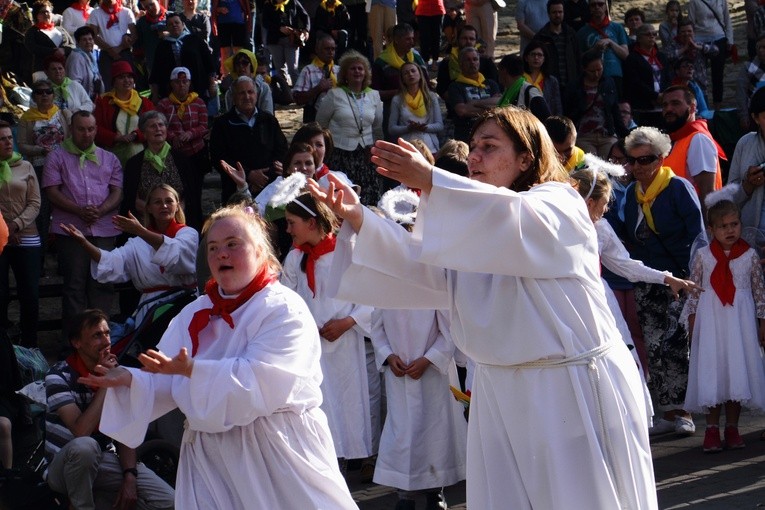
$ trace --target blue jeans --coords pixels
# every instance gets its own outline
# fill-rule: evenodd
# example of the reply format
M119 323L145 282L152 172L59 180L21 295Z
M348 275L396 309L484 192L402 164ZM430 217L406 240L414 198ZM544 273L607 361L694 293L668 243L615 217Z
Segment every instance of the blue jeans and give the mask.
M26 347L37 347L37 325L39 314L39 281L41 269L42 247L24 247L7 245L0 256L0 321L8 322L8 309L10 301L9 280L9 269L12 270L15 278L20 308L20 316L21 344Z

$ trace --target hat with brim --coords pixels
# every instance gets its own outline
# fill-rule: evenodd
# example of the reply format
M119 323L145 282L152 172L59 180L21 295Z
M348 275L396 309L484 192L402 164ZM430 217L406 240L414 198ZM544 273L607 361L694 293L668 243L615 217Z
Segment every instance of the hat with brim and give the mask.
M113 78L126 74L134 75L135 74L130 62L122 60L123 61L117 61L112 63L111 68L111 74Z

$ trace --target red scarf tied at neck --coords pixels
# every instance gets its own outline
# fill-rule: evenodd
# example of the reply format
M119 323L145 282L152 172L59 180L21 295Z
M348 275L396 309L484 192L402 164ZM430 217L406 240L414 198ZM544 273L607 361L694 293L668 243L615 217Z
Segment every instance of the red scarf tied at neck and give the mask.
M88 4L84 5L78 2L76 2L71 5L72 9L81 11L82 16L84 21L87 22L89 18L88 8Z
M164 233L152 228L148 229L152 232L156 233L161 234L170 238L176 238L177 232L186 226L185 224L179 223L173 218ZM160 272L164 274L165 266L160 266Z
M708 136L715 144L719 158L727 161L727 157L723 149L709 131L707 121L704 119L696 119L696 120L688 122L681 128L674 132L669 134L670 138L673 143L686 137L694 133L699 132Z
M306 273L309 287L315 298L315 262L323 255L335 251L336 239L333 234L330 234L325 237L317 244L313 246L308 243L295 247L306 254L307 254L306 269Z
M320 168L315 171L314 178L317 181L328 174L330 170L328 166L326 164L322 164Z
M598 32L602 39L609 38L608 34L604 31L611 21L609 16L607 14L602 21L603 22L597 23L596 21L592 20L589 21L588 24L590 26L597 32Z
M637 43L634 48L637 53L647 58L647 62L652 66L655 66L659 69L663 69L663 66L658 57L658 51L655 45L649 50L642 49Z
M167 9L160 4L160 10L156 17L153 16L147 12L145 15L146 20L152 25L164 20L165 20Z
M113 25L118 24L119 20L118 15L122 8L121 4L121 0L117 0L113 5L110 11L102 2L101 9L109 15L109 19L107 23L107 29L112 27Z
M720 243L715 238L710 245L711 252L717 262L715 267L710 276L710 282L712 287L724 306L729 305L733 305L736 289L730 267L730 261L739 257L745 253L750 247L744 240L739 238L732 247L728 255L726 255Z
M193 316L188 328L192 343L191 357L195 356L199 345L199 334L209 323L212 316L220 316L233 330L234 324L231 314L258 292L277 279L268 267L264 267L236 298L224 298L220 295L218 283L212 278L206 283L205 292L212 302L212 308L198 310Z
M38 22L35 26L39 29L42 30L51 30L55 27L54 23L50 22L46 23L42 22Z
M86 366L84 361L76 351L66 358L66 362L75 372L79 377L86 377L90 375L98 375L91 372ZM99 387L94 387L87 385L92 391L96 391Z

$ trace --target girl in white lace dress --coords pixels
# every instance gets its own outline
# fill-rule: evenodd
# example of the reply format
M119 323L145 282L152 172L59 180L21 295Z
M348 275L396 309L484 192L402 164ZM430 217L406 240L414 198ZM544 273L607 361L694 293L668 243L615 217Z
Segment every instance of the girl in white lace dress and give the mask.
M719 427L721 408L724 403L726 416L725 441L727 449L744 448L744 443L738 432L738 420L742 405L755 409L765 409L765 372L760 346L763 342L765 322L765 287L759 255L741 238L740 212L734 202L723 200L708 208L708 221L713 237L709 246L699 249L691 263L691 278L701 284L705 292L693 291L685 305L681 319L692 333L688 385L684 409L705 413L707 426L703 446L704 452L719 452L722 448Z

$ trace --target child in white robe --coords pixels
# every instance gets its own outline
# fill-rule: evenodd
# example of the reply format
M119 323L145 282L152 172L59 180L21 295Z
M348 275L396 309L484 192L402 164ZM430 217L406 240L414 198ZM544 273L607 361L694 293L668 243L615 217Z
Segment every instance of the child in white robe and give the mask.
M324 376L321 387L324 398L322 408L327 416L337 455L343 468L348 459L368 458L373 454L371 421L364 337L370 334L372 308L334 299L326 291L335 243L334 228L336 224L336 216L323 204L317 204L308 193L296 197L285 205L287 232L292 238L295 249L289 252L285 260L281 278L282 283L302 296L312 313L321 339L321 365Z
M687 411L703 412L706 416L706 428L702 451L708 453L720 452L723 448L719 425L721 410L725 407L726 423L724 432L725 448L730 449L744 448L745 444L738 431L738 422L742 405L759 410L765 409L765 370L760 346L765 344L765 286L760 258L755 250L741 238L741 222L739 208L731 200L714 201L725 194L727 186L717 193L708 195L706 202L708 223L713 237L709 246L701 248L696 252L691 264L691 277L702 283L704 292L693 291L687 301L680 318L692 333L688 385L684 407Z
M319 406L322 399L319 337L311 314L301 297L277 282L279 265L272 251L263 222L257 216L239 207L228 207L213 214L204 230L212 279L206 284L206 294L185 308L171 324L158 347L161 351L150 350L140 356L145 370L96 367L97 374L79 380L85 384L108 388L99 430L133 448L143 442L148 422L177 407L186 415L188 424L182 441L176 487L175 508L189 510L214 508L230 510L327 508L336 509L357 509L340 472L326 418Z

